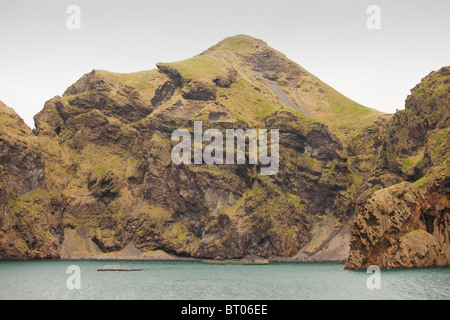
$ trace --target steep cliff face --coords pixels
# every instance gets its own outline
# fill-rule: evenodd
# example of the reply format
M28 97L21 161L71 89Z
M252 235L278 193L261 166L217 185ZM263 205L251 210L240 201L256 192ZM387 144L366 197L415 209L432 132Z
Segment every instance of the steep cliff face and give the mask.
M406 110L397 112L387 125L382 144L378 149L379 154L374 171L368 182L375 189L380 189L361 202L357 209L358 215L355 221L351 243L351 250L346 268L359 269L374 265L387 268L446 266L450 264L449 246L450 178L448 151L450 147L450 140L448 136L450 120L450 68L446 67L427 76L412 91L411 95L406 99Z
M57 251L62 238L61 213L58 209L58 202L48 190L45 179L45 164L41 154L39 143L30 130L16 113L0 101L0 236L0 258L35 258L58 257Z
M390 123L378 164L378 171L394 175L399 179L413 182L427 175L437 167L441 167L447 161L448 141L448 135L450 123L450 110L449 106L450 100L449 94L450 68L446 67L431 73L426 77L411 91L411 95L406 100L405 109L396 113Z

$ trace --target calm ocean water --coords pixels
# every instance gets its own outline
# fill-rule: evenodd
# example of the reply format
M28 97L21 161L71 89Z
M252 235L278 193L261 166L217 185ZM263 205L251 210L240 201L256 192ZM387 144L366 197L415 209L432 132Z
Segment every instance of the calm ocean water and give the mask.
M450 268L399 270L381 271L381 289L368 290L366 283L370 275L363 271L351 271L343 270L343 265L328 263L274 263L264 266L235 266L205 265L200 262L116 261L0 261L0 299L136 299L169 300L176 299L199 300L207 299L218 300L248 300L252 299L271 300L326 299L450 299ZM70 265L77 265L81 272L80 282L81 288L72 290L67 288L67 279L72 275L66 272ZM123 265L132 268L143 268L141 272L98 272L97 268L106 264Z

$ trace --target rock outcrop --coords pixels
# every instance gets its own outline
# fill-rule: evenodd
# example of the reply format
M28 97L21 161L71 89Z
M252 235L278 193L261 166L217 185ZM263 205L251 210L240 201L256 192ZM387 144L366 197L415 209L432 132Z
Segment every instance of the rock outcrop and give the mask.
M358 208L359 213L355 223L351 245L352 249L347 264L347 268L355 269L366 268L373 264L383 268L427 267L446 266L450 264L449 221L450 198L448 193L450 180L447 176L443 181L440 177L434 181L429 188L424 192L412 184L405 182L376 192L369 201Z
M375 168L367 182L374 189L380 189L363 200L358 207L351 243L351 249L346 268L359 269L374 265L385 268L425 267L446 266L450 264L449 220L450 216L450 168L448 154L450 147L449 131L450 119L450 68L446 67L427 76L412 90L412 94L406 99L406 109L397 112L388 124L382 143L377 142L379 158L375 158Z

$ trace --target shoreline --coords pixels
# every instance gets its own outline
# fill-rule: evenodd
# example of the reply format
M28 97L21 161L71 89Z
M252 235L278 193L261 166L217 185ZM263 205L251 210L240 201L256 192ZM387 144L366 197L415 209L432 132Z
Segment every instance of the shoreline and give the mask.
M81 261L104 262L196 262L201 263L206 260L216 261L213 259L186 258L178 257L176 258L146 258L148 259L140 258L109 259L105 258L87 258L75 259L65 258L61 259L49 258L25 259L0 259L0 263L5 262L21 262L54 261L63 261L72 262ZM273 263L300 264L304 263L319 264L334 264L343 266L343 270L347 271L366 272L366 269L349 269L345 268L346 261L326 260L310 260L288 259L264 259L269 261L269 264ZM412 270L442 269L450 268L450 266L433 266L431 267L414 267L396 268L380 269L381 271ZM224 259L227 260L235 261L248 260L254 260L252 259Z
M9 258L7 259L0 259L0 262L5 261L119 261L141 261L164 262L194 262L213 261L217 261L219 260L204 258L173 257L169 258L144 258L140 257L118 258L101 257L85 258L42 258L20 259ZM346 261L330 260L320 260L280 259L263 259L272 263L326 263L345 264ZM262 259L264 258L255 258L251 258L233 259L223 259L224 261L228 260L231 261L254 260Z

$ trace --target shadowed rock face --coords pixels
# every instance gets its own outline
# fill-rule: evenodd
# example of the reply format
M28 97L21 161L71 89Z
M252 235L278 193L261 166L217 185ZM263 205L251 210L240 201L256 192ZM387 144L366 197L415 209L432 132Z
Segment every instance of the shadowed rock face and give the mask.
M295 255L308 240L311 221L306 213L321 215L330 214L339 191L346 191L345 181L320 181L323 173L312 170L307 175L295 165L288 162L284 162L277 177L266 179L260 175L258 167L254 165L193 166L179 166L172 164L170 156L171 149L163 137L167 136L177 127L166 124L170 129L153 133L143 134L145 129L141 129L141 133L148 142L150 147L146 152L141 164L143 179L141 184L143 200L152 206L167 209L167 225L181 226L184 246L175 245L162 228L154 237L162 240L157 244L152 242L152 250L159 249L180 255L204 258L213 258L219 256L225 258L237 258L250 255L269 257L287 257ZM292 148L290 152L298 156L306 145L315 146L314 138L319 135L322 140L317 152L318 163L336 163L335 170L343 174L347 171L345 160L337 154L343 148L331 135L325 126L318 125L311 128L311 135L302 134L289 127L302 125L291 113L279 112L265 118L266 128L278 127L282 123L286 125L282 135L281 147ZM140 235L137 241L139 247L143 248L147 245ZM288 194L299 195L289 198ZM304 163L307 168L311 163Z
M263 42L246 36L238 36L227 39L194 58L179 62L158 64L157 69L130 74L119 74L98 70L88 73L66 90L63 96L50 99L35 119L35 135L27 128L23 129L28 140L18 145L12 136L2 136L0 206L2 211L0 249L3 257L32 258L36 257L89 258L101 257L144 258L175 256L202 258L238 258L252 256L309 260L346 260L350 249L351 225L356 213L360 214L353 230L351 268L363 268L366 262L394 259L398 252L380 250L377 243L369 243L363 251L355 252L366 240L372 207L366 203L378 190L412 178L417 170L423 178L434 172L445 157L441 136L448 125L440 122L423 126L425 131L409 130L430 141L403 149L399 142L393 152L388 144L404 126L412 124L407 115L386 116L358 105L337 93ZM278 129L280 133L280 168L275 176L261 176L261 165L175 165L171 159L171 152L176 143L171 141L172 131L182 128L193 130L195 120L202 120L203 129ZM394 235L391 241L400 241L398 227L424 231L438 241L446 242L441 209L414 206L410 200L400 220L376 231L384 246L386 229ZM410 187L409 183L398 187L400 196L404 190L424 203L431 195L424 186ZM442 260L442 249L426 235L430 256ZM399 252L406 252L422 233L408 233ZM394 170L395 165L414 161L416 169ZM420 127L418 102L411 103L415 120ZM412 216L423 214L423 224L409 223ZM336 123L336 112L342 112L344 127ZM382 219L384 211L376 209L375 217ZM400 203L403 197L390 198L393 203ZM417 261L418 252L409 261ZM440 101L431 91L426 93Z
M22 195L33 191L44 185L44 162L40 154L27 145L14 143L14 142L1 139L1 154L0 163L2 164L3 178L3 183L13 192Z

